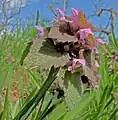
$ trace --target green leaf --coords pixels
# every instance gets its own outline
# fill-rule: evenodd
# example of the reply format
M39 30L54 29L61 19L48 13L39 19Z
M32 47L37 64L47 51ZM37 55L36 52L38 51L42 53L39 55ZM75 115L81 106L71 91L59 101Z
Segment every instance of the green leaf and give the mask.
M59 104L54 110L49 117L48 120L58 120L63 116L66 114L67 110L66 106L64 102L63 102Z
M28 54L33 43L32 41L30 42L29 42L23 53L20 61L20 64L22 67L23 63L24 60Z
M51 99L46 106L44 110L41 114L37 115L36 120L42 120L46 115L50 106L52 102L52 99Z
M8 88L7 88L5 97L4 110L2 114L1 120L3 120L7 119L7 116L9 107L7 106L9 106L8 93Z
M63 86L64 90L65 98L66 103L69 109L71 109L77 105L78 104L78 100L81 98L81 94L82 95L84 90L83 85L80 78L80 73L74 73L66 72L65 74Z
M35 84L38 89L40 88L40 84L36 77L35 76L33 72L28 69L27 69L30 74L32 79L31 79L34 84Z
M23 105L23 106L29 102L33 97L36 93L37 88L34 88L27 98L24 104Z
M117 51L118 51L118 43L116 37L115 39L115 35L113 29L113 25L111 23L111 29L112 27L111 31L112 29L112 35L111 40L112 44Z
M89 106L90 106L94 96L94 94L86 94L88 95L83 95L85 96L81 97L81 101L77 104L79 105L76 105L75 109L74 107L69 113L68 111L66 115L65 115L63 120L73 120L77 117L81 116L81 114L82 114L86 111L88 110Z
M104 108L104 109L108 107L112 102L114 99L112 96L111 98L106 104Z
M1 78L0 83L0 91L1 91L5 83L7 77L8 71L4 70L2 71L0 71L0 80Z
M105 88L103 92L100 100L99 105L104 104L108 99L108 97L110 97L111 92L113 88L113 84L111 83L112 84L108 84Z
M52 45L45 40L41 38L41 39L38 40L34 42L30 51L24 62L25 65L31 68L31 67L35 67L38 66L44 69L44 68L48 68L48 69L53 65L58 66L56 67L60 66L63 66L68 62L69 58L70 57L66 54L63 54L59 52L58 53L56 49L54 49L54 47ZM43 70L42 72L44 73L45 71Z
M1 120L1 119L3 112L1 112L0 115L0 120Z
M107 93L108 85L107 85L104 90L103 92L100 100L99 105L103 103L104 103L104 102L106 99Z
M116 107L109 117L108 120L112 120L112 117L113 119L118 111L118 107Z
M20 109L19 106L19 100L17 100L16 103L13 108L12 113L12 118L14 118L16 114L17 114L19 109Z
M98 112L94 112L95 110L94 108L94 111L89 110L86 112L85 112L75 119L76 120L86 120L96 115L97 113L98 115Z

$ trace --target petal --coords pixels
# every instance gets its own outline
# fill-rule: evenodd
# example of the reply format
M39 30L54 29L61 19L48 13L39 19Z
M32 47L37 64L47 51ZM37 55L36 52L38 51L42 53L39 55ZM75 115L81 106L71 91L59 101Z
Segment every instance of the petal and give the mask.
M72 71L78 67L82 65L83 66L85 66L85 59L73 59L72 64L72 65L68 67L68 71Z
M105 41L99 38L95 40L98 42L98 43L103 45L104 43L105 45Z
M81 29L76 33L78 34L79 33L81 41L82 40L87 39L89 34L93 35L93 31L92 33L91 29L87 28L88 29Z
M72 64L72 69L74 70L76 67L77 63L76 59L73 59Z
M56 10L59 16L59 18L57 18L57 21L63 22L61 21L66 21L64 13L61 9L57 8Z
M96 67L100 67L97 61L95 59L95 65Z
M77 67L80 63L82 66L85 66L85 59L73 59L72 67L75 68L76 68L76 65Z
M82 29L79 31L83 31L89 34L90 34L94 35L90 28L84 28L86 29Z
M73 8L71 10L73 16L78 16L78 10L77 10Z
M34 40L36 40L40 38L44 35L44 33L40 33L40 31L35 38Z
M85 59L78 59L79 63L83 66L85 66L85 62L86 64Z
M40 26L36 26L34 27L42 33L44 33L44 28Z
M68 67L68 71L72 71L76 68L78 64L77 65L78 59L73 59L71 62L73 63Z
M36 40L43 36L44 34L44 28L40 26L35 26L36 29L40 31L39 32L36 37L35 40Z
M41 37L39 32L34 39L35 40L39 39Z
M79 25L78 23L79 23L78 15L78 11L76 9L72 8L71 11L72 15L70 17L70 22L71 20L70 24L74 31L76 31L78 29Z
M92 33L91 29L87 28L88 29L80 29L79 32L81 37L81 34L83 38L84 36L87 37L89 33L90 34L93 35L93 31Z
M73 70L72 66L69 66L68 68L68 72L69 70L70 72Z
M60 17L65 17L64 13L61 9L57 8L56 10Z
M85 31L79 31L80 36L80 40L81 38L82 40L87 38L87 35Z

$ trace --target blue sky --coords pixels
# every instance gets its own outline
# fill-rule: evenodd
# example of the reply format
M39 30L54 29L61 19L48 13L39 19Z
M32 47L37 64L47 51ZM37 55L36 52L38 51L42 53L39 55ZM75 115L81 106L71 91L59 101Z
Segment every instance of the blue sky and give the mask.
M31 0L31 1L28 6L22 9L21 14L21 18L24 19L31 18L34 13L38 10L40 11L40 15L41 19L46 19L44 18L50 19L54 16L53 15L49 9L48 6L48 4L53 2L54 0ZM70 8L75 8L79 10L83 10L86 14L86 16L90 16L95 10L95 9L93 5L92 0L69 0L69 9L67 11L69 15L70 11ZM89 17L90 20L94 25L99 26L97 25L102 25L102 27L105 27L108 21L108 14L105 14L107 15L100 18L94 17ZM118 0L102 0L103 2L103 3L102 7L105 8L110 8L112 7L116 9L117 11L118 9ZM116 31L118 31L118 24L117 26L118 18L116 21ZM56 7L63 8L63 6L61 5L56 5ZM62 1L64 0L60 0L58 1ZM59 0L56 0L57 1Z
M48 4L49 4L53 2L54 1L59 1L63 2L63 0L30 0L29 4L27 5L25 6L27 7L22 8L20 16L21 19L26 21L26 20L34 18L32 17L36 12L38 9L40 12L40 16L41 20L47 19L51 20L54 16L50 10L49 11ZM94 6L92 1L99 1L97 0L69 0L69 6L67 10L67 14L70 14L70 10L71 8L75 8L79 10L81 10L85 13L87 17L91 15L95 10ZM97 17L89 17L89 21L93 23L93 25L97 26L102 25L100 26L105 27L108 21L108 19L109 15L107 14L99 18ZM113 7L114 8L118 11L118 0L101 0L103 1L103 5L100 7L105 8L109 8ZM117 16L116 23L116 36L118 36L117 33L118 35L118 18ZM60 5L56 5L56 7L61 8L63 8L62 4ZM10 0L16 2L16 1L20 1L18 0ZM0 4L1 4L1 0L0 0ZM22 1L26 1L28 0L24 0ZM12 1L11 3L13 3Z

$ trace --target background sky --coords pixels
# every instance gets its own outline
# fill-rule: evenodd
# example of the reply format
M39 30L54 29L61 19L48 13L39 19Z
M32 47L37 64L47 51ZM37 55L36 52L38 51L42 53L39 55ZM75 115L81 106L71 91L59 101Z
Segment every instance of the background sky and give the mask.
M19 1L22 1L23 2L23 6L24 6L26 7L22 8L21 12L20 17L23 21L25 21L29 19L33 19L33 15L35 14L38 9L40 13L40 19L42 20L47 19L51 20L54 16L52 12L49 10L48 5L54 1L61 2L62 2L61 6L60 4L55 6L55 7L62 8L63 8L62 3L63 5L63 0L30 0L30 1L27 6L26 4L28 0L11 0L11 6L12 6L16 5L13 3L19 3ZM108 21L108 19L109 15L107 14L106 14L99 18L97 17L90 17L91 14L92 16L93 12L94 14L95 8L92 1L99 1L97 0L69 0L69 6L68 4L67 14L70 14L70 8L76 8L77 10L81 10L86 13L87 18L89 15L89 19L93 24L93 25L97 26L102 25L100 26L105 27ZM118 0L102 0L103 4L101 5L100 6L100 7L105 8L111 8L111 7L117 10L118 12ZM118 16L116 19L116 30L115 32L117 37L118 31L117 33L118 29ZM2 0L0 0L1 3Z
M29 2L29 3L26 7L22 9L21 13L21 17L22 19L26 19L32 17L33 14L38 10L40 11L40 15L41 19L46 19L44 18L50 19L54 16L50 10L49 11L48 4L49 4L53 2L54 0L31 0L31 2ZM84 11L87 17L93 14L95 10L95 8L93 4L93 1L95 0L69 0L69 6L68 4L67 14L70 14L70 8L76 8L76 9ZM109 15L107 14L103 15L101 18L95 17L89 17L89 19L95 26L102 25L102 27L105 27L108 21L108 19ZM100 6L103 8L110 8L112 7L118 11L118 0L102 0L103 2L104 3ZM118 18L117 16L116 23L116 36L118 36L117 34L118 28ZM63 8L62 4L60 5L56 5L56 7ZM55 0L55 1L59 1L63 2L63 0Z

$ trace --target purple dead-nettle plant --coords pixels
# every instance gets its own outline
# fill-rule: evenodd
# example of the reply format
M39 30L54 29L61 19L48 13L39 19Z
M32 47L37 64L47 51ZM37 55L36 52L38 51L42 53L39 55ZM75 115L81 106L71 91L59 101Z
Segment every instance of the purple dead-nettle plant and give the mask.
M35 26L35 27L39 32L36 37L35 39L38 39L44 35L44 28L40 26Z
M99 38L95 38L93 31L94 28L88 20L87 20L85 15L81 10L79 11L73 8L71 10L71 14L70 16L66 16L62 10L58 8L56 10L58 17L54 18L55 22L50 29L50 30L46 39L51 41L57 50L58 52L65 53L63 52L69 53L70 59L69 59L67 64L66 65L67 69L69 72L73 72L78 68L82 69L83 71L82 75L83 74L88 77L89 80L92 81L92 86L95 87L95 85L97 77L97 72L96 72L99 65L98 61L93 57L97 52L98 54L97 47L97 46L106 44L105 43L105 41ZM36 26L35 28L40 31L39 32L36 38L36 39L39 38L45 34L44 28L43 28L40 26ZM93 81L95 81L95 83L93 83ZM90 75L89 73L90 71ZM91 80L92 78L93 80Z

